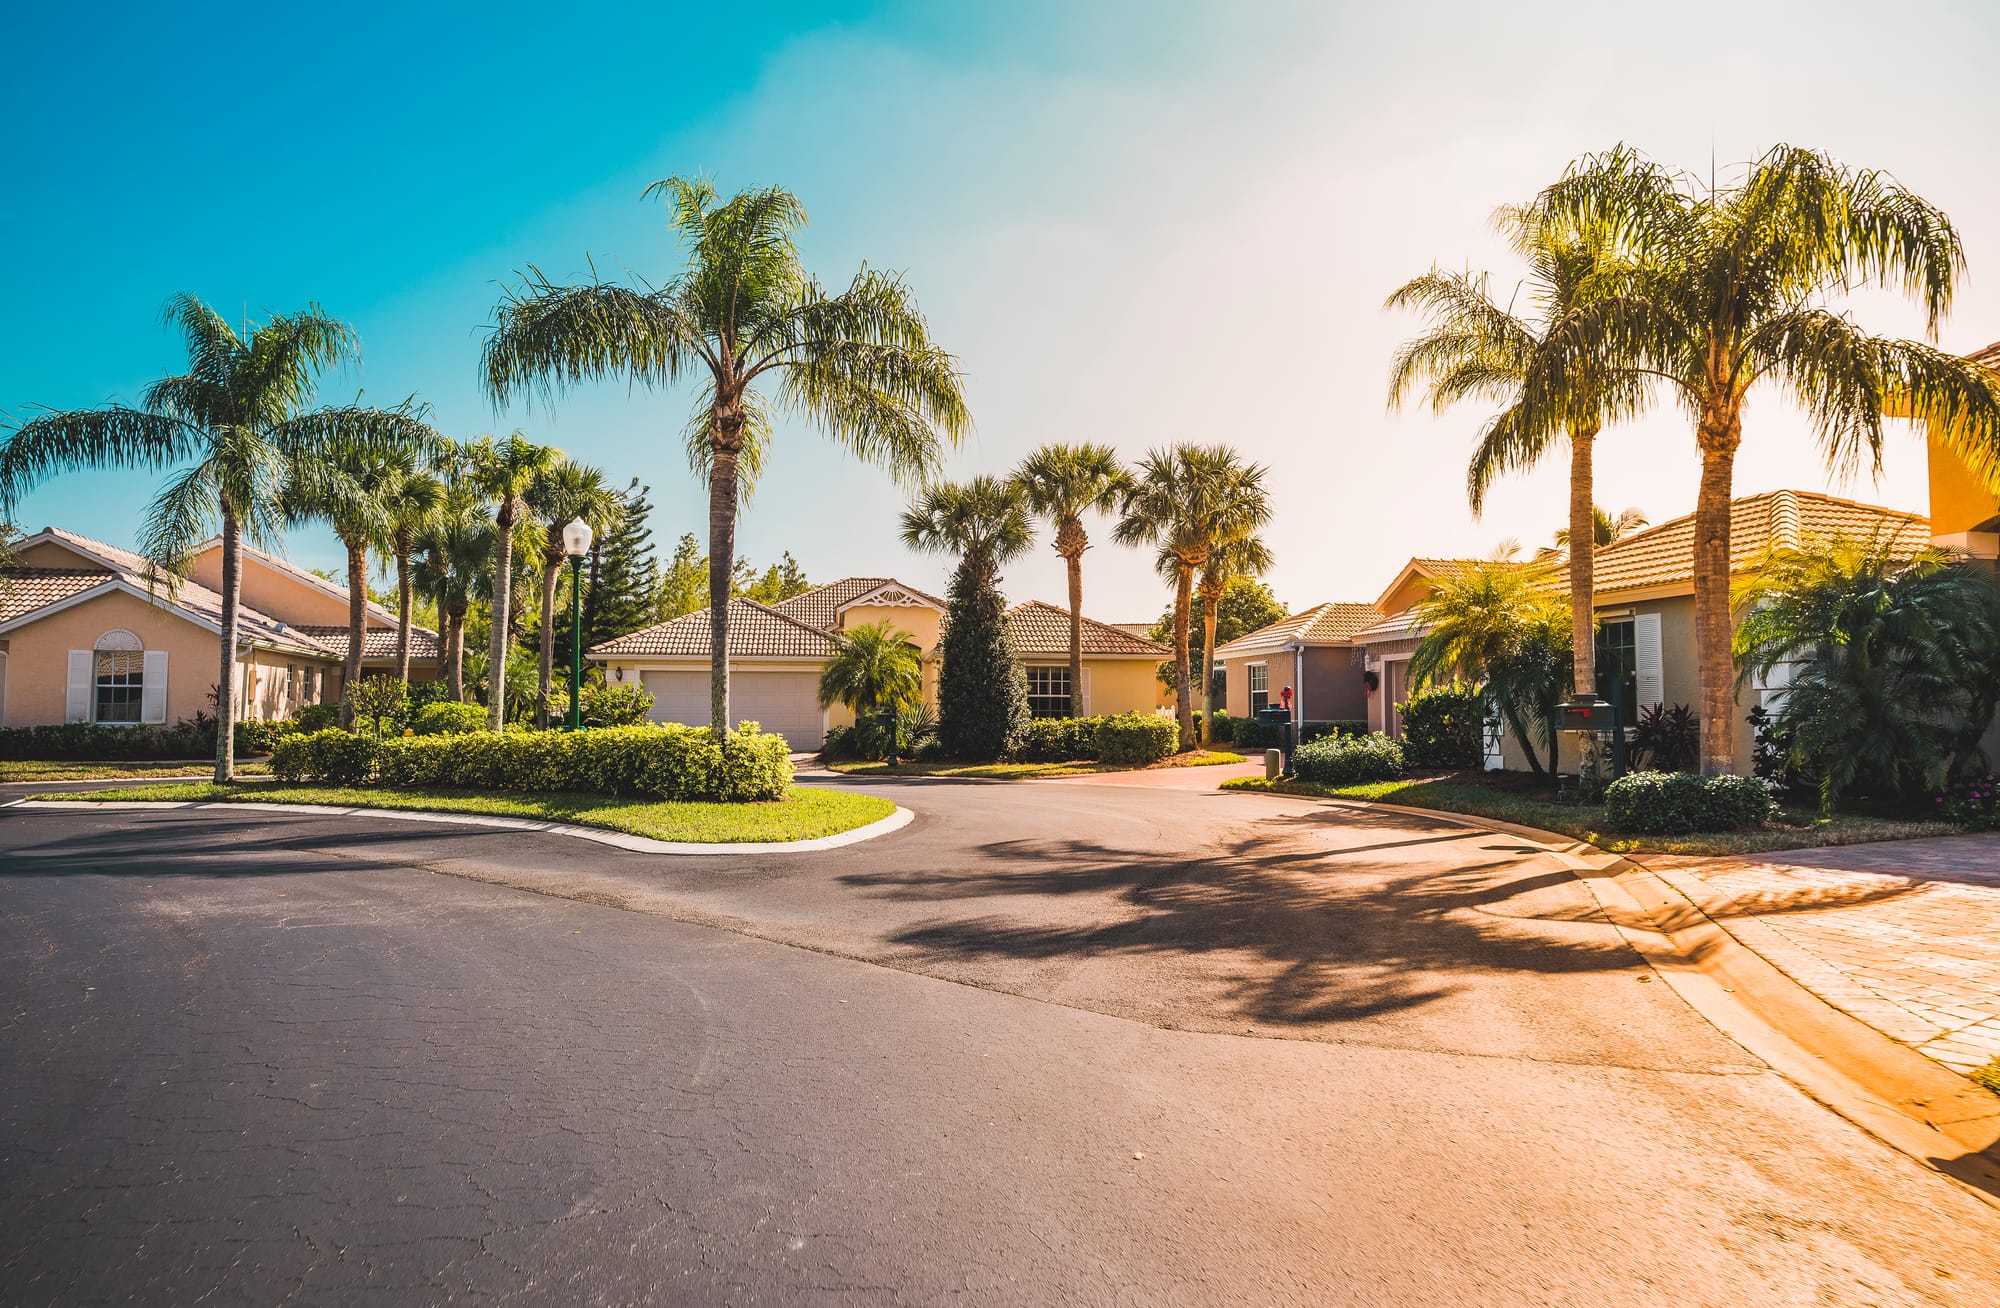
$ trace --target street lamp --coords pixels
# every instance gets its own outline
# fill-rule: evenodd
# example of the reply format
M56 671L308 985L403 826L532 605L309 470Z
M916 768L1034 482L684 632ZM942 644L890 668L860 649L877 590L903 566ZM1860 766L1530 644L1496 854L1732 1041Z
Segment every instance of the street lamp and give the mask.
M579 518L570 522L563 530L564 549L570 560L572 589L572 660L568 730L582 729L581 697L582 645L581 618L581 566L583 558L590 550L594 534L589 524Z

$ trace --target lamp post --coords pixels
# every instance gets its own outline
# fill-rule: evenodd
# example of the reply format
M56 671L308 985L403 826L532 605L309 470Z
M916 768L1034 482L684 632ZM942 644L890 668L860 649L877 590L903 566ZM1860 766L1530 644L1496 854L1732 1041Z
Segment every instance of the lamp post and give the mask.
M583 558L590 550L594 534L590 525L579 518L570 522L563 530L564 547L571 566L572 598L572 657L568 730L580 730L582 726L581 699L582 642L581 621L581 566Z

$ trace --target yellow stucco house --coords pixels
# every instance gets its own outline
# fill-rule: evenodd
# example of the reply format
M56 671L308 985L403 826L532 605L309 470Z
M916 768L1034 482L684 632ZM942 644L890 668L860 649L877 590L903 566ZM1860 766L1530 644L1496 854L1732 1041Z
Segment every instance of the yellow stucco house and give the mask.
M17 543L15 565L0 574L0 727L30 726L80 722L116 725L169 723L214 710L211 697L220 676L220 543L212 540L197 552L192 577L171 592L149 580L147 560L131 551L50 527ZM239 640L232 686L239 717L270 720L286 717L304 704L338 700L348 637L346 589L260 551L244 547ZM386 670L393 660L395 616L371 602L365 616L364 671ZM412 628L413 676L437 675L437 638L428 629Z
M909 633L922 658L924 699L935 704L939 644L946 602L890 577L853 577L823 585L772 606L741 598L730 601L731 711L737 722L756 721L800 749L818 749L828 728L853 721L845 706L820 707L816 696L821 666L835 650L835 633L884 620ZM1074 696L1069 683L1068 611L1033 600L1008 609L1009 632L1027 677L1031 711L1050 717L1153 711L1161 698L1156 667L1171 652L1155 641L1088 618L1083 619L1083 682ZM702 725L709 721L710 613L706 608L596 646L586 656L603 667L608 684L641 684L652 695L654 720Z

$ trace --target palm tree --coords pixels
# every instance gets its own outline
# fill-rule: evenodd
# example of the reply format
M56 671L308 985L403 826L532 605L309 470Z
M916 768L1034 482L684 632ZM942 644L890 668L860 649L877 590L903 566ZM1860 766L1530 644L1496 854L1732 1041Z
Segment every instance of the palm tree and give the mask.
M2000 399L1984 369L1925 344L1869 335L1827 301L1867 282L1902 292L1922 304L1932 337L1949 307L1954 283L1965 263L1959 235L1944 213L1879 172L1851 170L1818 151L1779 145L1751 166L1740 185L1707 185L1668 172L1623 148L1580 160L1533 203L1548 222L1613 229L1639 256L1631 286L1582 308L1546 340L1523 392L1539 423L1560 411L1572 379L1635 363L1637 377L1664 382L1693 416L1702 469L1694 522L1695 627L1703 772L1735 770L1730 544L1733 469L1747 396L1761 383L1774 383L1813 419L1828 468L1846 474L1866 456L1879 467L1884 406L1894 402L1934 417L1930 429L1980 477L2000 488Z
M395 569L398 594L398 622L395 655L395 677L406 687L409 681L414 592L413 559L420 542L425 538L446 501L446 485L432 472L412 465L398 468L381 488L381 499L388 526L387 553Z
M1498 557L1434 581L1430 595L1413 607L1413 615L1424 634L1410 660L1408 671L1412 688L1457 682L1481 685L1487 699L1517 737L1532 773L1539 778L1544 772L1533 743L1538 728L1546 731L1551 769L1557 766L1555 705L1571 682L1569 662L1573 632L1568 605L1550 583L1549 565L1519 564Z
M1175 639L1179 746L1183 752L1195 746L1190 638L1193 588L1196 576L1207 565L1213 549L1249 537L1268 521L1271 513L1263 465L1245 465L1229 447L1184 444L1151 452L1139 463L1133 485L1125 495L1114 538L1122 543L1157 546L1156 568L1175 588Z
M1596 548L1607 547L1629 534L1649 526L1649 520L1643 512L1635 507L1629 507L1614 516L1600 506L1591 505L1591 541ZM1566 526L1554 534L1554 544L1559 548L1568 546L1572 538L1572 530Z
M541 585L539 670L537 718L544 726L552 722L550 707L554 670L556 602L561 569L567 557L564 534L569 523L581 519L599 536L606 534L622 515L627 501L622 494L607 485L600 469L563 457L529 487L527 498L532 517L545 526L540 547ZM576 632L572 639L582 639L582 632Z
M445 484L445 497L420 538L424 556L416 568L414 580L432 596L438 609L444 671L452 700L464 702L464 641L467 618L478 580L494 555L494 531L492 522L462 473L455 473Z
M919 552L958 557L961 567L985 585L995 584L1000 567L1024 553L1032 543L1032 522L1025 488L1011 480L980 474L962 483L939 482L928 485L901 518L901 539L905 546Z
M558 448L531 443L518 429L502 442L484 436L475 444L470 463L471 481L493 508L492 627L488 682L489 730L502 731L505 725L506 672L511 642L513 572L517 528L535 527L534 540L539 543L540 531L530 512L528 493L537 482L550 476L563 456Z
M1240 577L1258 577L1273 566L1272 554L1261 538L1255 535L1238 535L1220 541L1210 551L1194 589L1201 606L1203 646L1201 737L1206 740L1214 719L1214 668L1219 605L1231 582ZM1190 650L1190 672L1192 668L1192 654Z
M1082 685L1081 617L1082 587L1081 559L1090 544L1081 518L1088 512L1115 512L1130 484L1130 478L1108 445L1087 443L1078 445L1047 444L1028 456L1013 475L1025 492L1030 509L1054 527L1053 548L1065 561L1068 581L1070 640L1070 678L1072 714Z
M822 707L840 702L852 710L858 723L866 720L868 714L887 708L902 709L921 702L921 664L911 633L898 629L886 620L834 634L836 650L823 667L817 694Z
M155 382L145 390L141 406L43 413L17 429L0 450L0 509L50 474L73 469L111 467L163 468L193 460L172 475L150 505L141 537L142 549L170 589L186 574L196 547L219 529L222 547L216 782L232 780L240 600L241 543L275 545L283 526L277 507L285 483L306 486L325 475L327 454L341 448L388 448L430 440L430 431L414 413L342 407L303 412L321 371L356 358L356 338L350 327L315 308L272 317L240 334L192 294L181 293L167 301L162 321L179 330L189 356L189 372Z
M931 475L940 458L940 434L954 446L970 426L956 359L936 346L907 286L898 278L862 267L846 290L831 296L801 267L794 238L807 219L799 200L780 187L748 190L723 203L708 182L670 177L646 189L665 198L688 259L681 273L658 289L640 290L598 282L568 287L553 285L533 268L500 307L482 355L485 388L499 405L528 390L548 397L587 378L668 385L690 374L702 382L695 414L685 433L691 464L708 481L712 729L720 736L729 729L727 630L739 502L765 464L772 434L770 405L755 384L769 376L777 409L811 420L859 458L884 466L900 480Z
M1418 385L1426 385L1433 410L1440 412L1462 399L1481 398L1506 406L1486 422L1468 469L1468 496L1476 515L1497 476L1533 467L1561 439L1567 438L1570 454L1569 525L1562 539L1576 542L1568 556L1576 694L1594 694L1594 545L1605 543L1593 534L1594 444L1605 424L1638 412L1647 397L1642 380L1614 360L1597 369L1572 371L1559 395L1529 397L1523 393L1547 340L1588 304L1626 288L1633 269L1614 226L1600 221L1564 221L1565 215L1511 205L1495 214L1495 223L1528 266L1529 315L1521 316L1489 296L1487 275L1433 270L1393 292L1387 306L1421 310L1432 320L1431 330L1399 349L1392 368L1391 406L1399 406Z

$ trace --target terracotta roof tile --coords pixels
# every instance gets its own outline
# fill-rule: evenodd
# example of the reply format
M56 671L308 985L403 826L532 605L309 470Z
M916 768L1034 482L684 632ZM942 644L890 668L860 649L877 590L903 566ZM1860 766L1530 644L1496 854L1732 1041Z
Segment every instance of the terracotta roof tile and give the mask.
M782 612L747 599L736 598L729 601L729 654L730 658L769 657L827 658L834 650L832 636ZM710 611L706 608L600 644L589 651L592 657L711 657Z
M893 578L883 577L849 577L819 586L770 607L781 614L822 630L833 630L838 624L839 608L875 590L892 585L941 610L946 607L945 602Z
M119 575L109 570L79 570L44 568L19 568L0 572L0 623L96 587L114 579Z
M344 661L349 646L349 628L344 625L296 625L292 630L306 634ZM394 661L397 635L396 629L364 628L363 660ZM412 660L434 663L440 656L437 632L412 624L410 649Z
M1731 569L1738 572L1754 563L1771 548L1796 548L1839 536L1862 540L1888 539L1898 551L1913 552L1930 543L1929 523L1924 516L1809 492L1783 490L1737 499L1731 505ZM1599 597L1618 591L1692 584L1694 519L1690 514L1628 536L1596 552L1593 562L1594 588Z
M1018 658L1068 657L1070 646L1070 611L1039 601L1028 601L1010 608L1006 613L1009 635ZM1081 625L1081 652L1087 656L1129 655L1159 658L1171 655L1172 650L1159 643L1084 616Z
M1219 645L1215 655L1220 658L1230 657L1234 653L1266 648L1302 640L1308 643L1338 644L1348 642L1354 634L1380 621L1383 616L1371 603L1328 602L1292 615Z
M2000 371L2000 341L1964 356L1969 360Z

